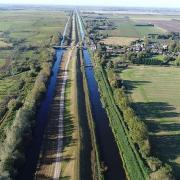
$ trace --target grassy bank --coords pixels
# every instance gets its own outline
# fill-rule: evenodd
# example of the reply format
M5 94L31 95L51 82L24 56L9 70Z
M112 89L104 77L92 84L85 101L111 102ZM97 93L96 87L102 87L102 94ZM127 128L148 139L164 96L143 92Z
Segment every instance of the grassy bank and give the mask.
M128 130L123 120L123 118L116 105L113 95L112 91L107 80L103 70L101 66L99 65L94 56L94 59L96 63L95 68L94 67L96 77L99 87L103 104L107 112L110 121L110 125L111 127L116 140L123 163L123 165L126 171L127 176L129 179L136 180L148 179L148 170L144 164L131 139L129 135Z
M88 124L90 131L91 140L92 144L91 159L91 168L93 173L92 174L93 177L92 178L96 180L100 180L104 179L102 172L100 161L100 159L98 150L97 141L96 143L95 126L94 121L92 116L90 100L89 96L89 92L85 75L84 67L81 68L82 74L83 86L85 95L86 111L87 114ZM83 64L82 53L82 51L79 51L80 55L81 65Z

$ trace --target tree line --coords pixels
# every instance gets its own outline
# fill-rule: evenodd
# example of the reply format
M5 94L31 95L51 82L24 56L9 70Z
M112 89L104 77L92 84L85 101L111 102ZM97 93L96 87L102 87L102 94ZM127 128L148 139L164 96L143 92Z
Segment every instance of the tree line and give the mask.
M101 65L107 74L108 81L111 86L115 101L121 112L123 117L123 119L128 129L130 137L131 137L132 141L143 159L147 165L150 171L149 176L151 180L156 180L163 179L172 180L174 179L173 174L172 167L167 164L162 163L158 158L152 156L151 149L151 147L149 139L148 130L146 125L136 114L131 106L131 103L124 90L124 88L120 82L117 81L121 81L116 75L111 65L106 66L103 59L99 57L100 58L95 58L99 60L98 64L100 65L103 61L103 66Z

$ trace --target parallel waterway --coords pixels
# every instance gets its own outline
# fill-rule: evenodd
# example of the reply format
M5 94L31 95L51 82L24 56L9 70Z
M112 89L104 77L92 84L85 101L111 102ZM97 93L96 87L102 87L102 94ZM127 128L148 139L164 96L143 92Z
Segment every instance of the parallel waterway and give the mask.
M56 55L54 64L52 70L52 74L50 78L46 93L41 103L37 113L35 125L33 132L31 148L30 146L26 152L26 162L24 167L16 179L19 180L32 180L34 177L38 161L42 143L43 139L44 130L47 124L49 109L50 111L50 106L52 102L56 86L56 83L60 65L62 57L64 50L59 48L60 49L56 49ZM65 38L68 23L69 23L70 18L69 18L66 24L61 42L61 46L63 46Z
M114 137L111 129L109 125L109 121L105 110L102 105L100 98L100 94L98 90L98 86L94 75L94 71L92 66L91 58L89 53L87 49L83 49L83 57L85 65L85 73L87 81L89 92L92 111L93 118L95 122L95 125L97 140L99 148L100 156L100 160L103 161L108 168L107 172L105 174L105 179L108 180L122 180L126 179L125 173L123 167L122 168L122 163L117 145L114 139ZM80 30L81 37L84 41L84 33L82 25L81 20L78 14L77 13Z

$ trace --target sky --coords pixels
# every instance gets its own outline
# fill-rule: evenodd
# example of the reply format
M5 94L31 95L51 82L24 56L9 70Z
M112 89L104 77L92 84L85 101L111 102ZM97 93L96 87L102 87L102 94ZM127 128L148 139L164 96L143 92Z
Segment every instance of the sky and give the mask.
M113 6L130 7L166 7L173 8L171 7L180 8L180 0L0 0L0 4L44 4L57 5L55 4L64 5L82 5L101 6Z

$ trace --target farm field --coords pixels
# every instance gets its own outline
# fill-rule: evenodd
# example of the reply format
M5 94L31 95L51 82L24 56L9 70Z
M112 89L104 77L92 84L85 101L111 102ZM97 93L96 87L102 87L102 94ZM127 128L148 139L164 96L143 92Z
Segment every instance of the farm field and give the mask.
M112 30L101 30L100 32L104 34L109 34L109 36L117 36L128 37L143 38L143 37L148 35L149 34L160 33L160 34L164 32L163 30L158 27L142 26L135 26L136 23L134 21L121 19L111 19L111 21L113 21L116 26L116 29Z
M178 83L180 80L180 73L179 68L171 67L140 66L131 66L120 74L123 80L129 96L132 100L134 109L139 117L147 124L150 136L150 140L152 145L152 152L154 155L159 157L162 161L167 162L174 168L175 175L178 180L180 177L180 140L179 142L180 134L180 98L178 89L180 89L180 84Z
M108 14L104 13L100 15L98 14L86 14L84 13L85 20L86 19L96 19L96 18L101 16L102 17L107 18L107 21L112 22L115 26L117 28L110 30L99 30L99 32L105 35L108 34L110 38L111 37L128 37L139 38L143 38L149 34L162 34L164 33L173 31L178 32L180 31L180 22L179 24L180 16L178 15L171 15L151 14L153 15L147 14L120 14L116 13ZM156 26L135 26L135 24L140 23L151 23L155 25Z
M137 21L137 22L144 23L152 23L159 27L161 27L163 29L167 30L169 32L180 32L180 20L145 20L141 21Z
M101 42L108 45L117 45L121 46L126 45L130 45L130 43L138 39L139 38L132 38L128 37L130 38L126 37L109 37L107 38L102 40Z
M0 59L0 68L5 64L5 60L4 59Z
M129 19L136 20L163 20L168 21L174 19L179 19L180 21L180 15L169 15L153 14L137 14L133 13L135 14L114 14L110 17L113 18L126 18L128 17Z

